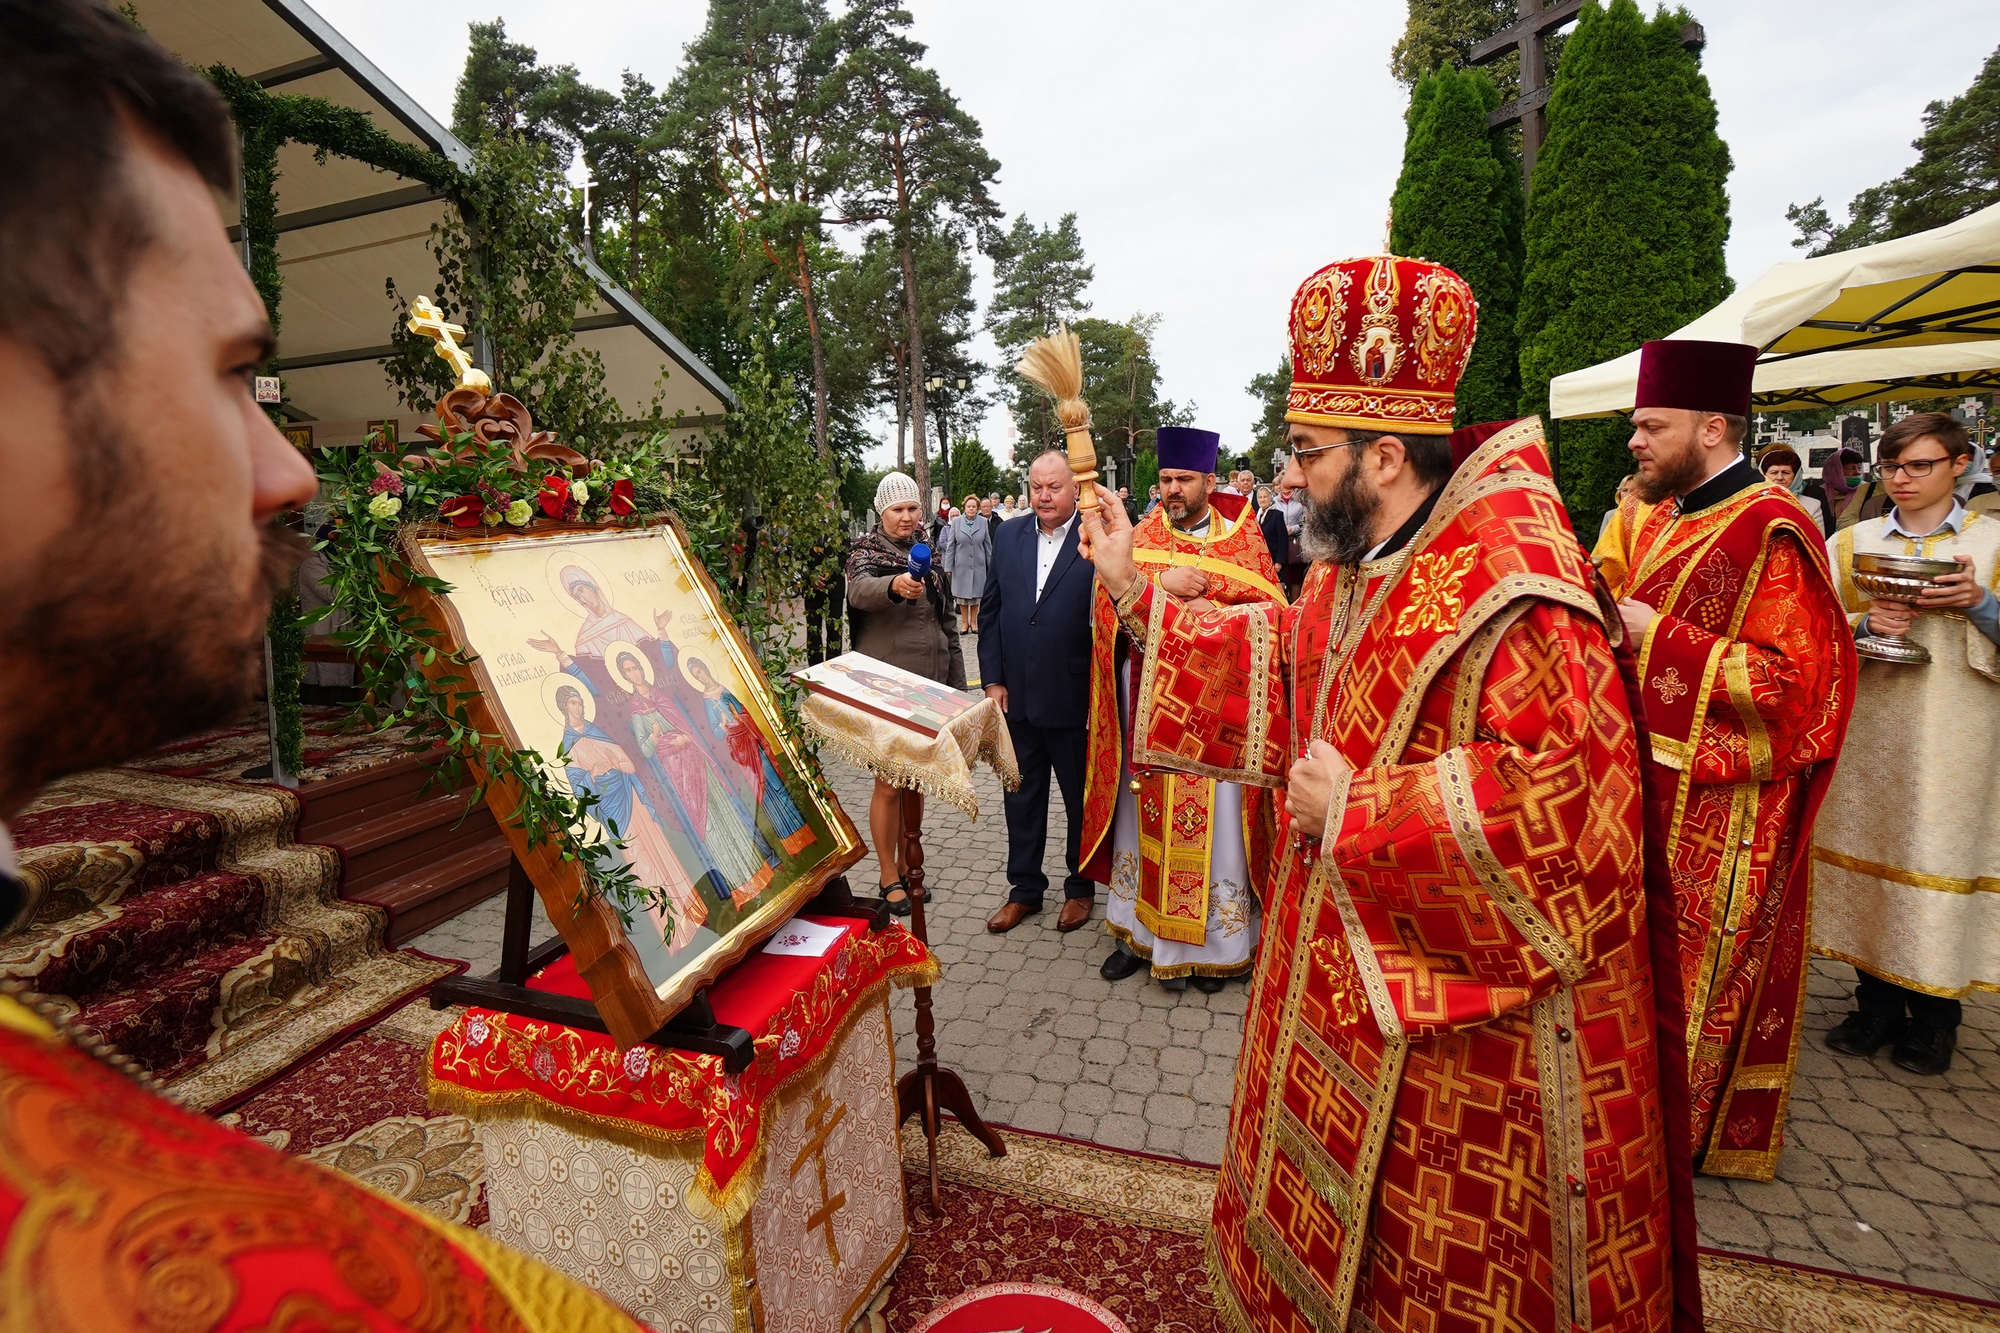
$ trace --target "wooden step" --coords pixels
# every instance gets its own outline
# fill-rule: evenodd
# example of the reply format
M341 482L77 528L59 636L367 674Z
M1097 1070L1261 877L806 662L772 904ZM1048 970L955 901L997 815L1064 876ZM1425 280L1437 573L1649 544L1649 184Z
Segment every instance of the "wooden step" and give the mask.
M335 832L380 815L388 807L415 799L432 775L435 761L431 756L410 755L349 774L306 784L299 791L302 809L293 838L300 842L330 842Z
M490 837L411 872L343 896L382 907L389 913L388 942L392 947L402 945L465 910L505 890L512 860L511 847L495 828Z
M468 784L449 790L430 782L436 757L412 754L362 771L307 785L300 793L303 807L295 840L335 846L343 860L342 898L383 907L389 914L388 943L397 947L506 888L512 852L493 817L482 804L468 811Z
M497 824L483 805L468 810L465 792L443 792L396 806L374 818L339 831L325 840L341 852L344 864L343 895L352 897L394 879L423 871L426 867L467 848L500 836Z

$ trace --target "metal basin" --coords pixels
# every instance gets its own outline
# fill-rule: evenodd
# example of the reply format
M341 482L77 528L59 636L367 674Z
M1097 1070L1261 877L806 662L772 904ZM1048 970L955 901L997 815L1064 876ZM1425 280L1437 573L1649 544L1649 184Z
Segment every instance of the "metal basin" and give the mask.
M1935 578L1958 571L1960 565L1954 560L1866 553L1855 555L1853 580L1857 588L1871 597L1914 602ZM1928 650L1899 636L1879 636L1871 633L1856 640L1857 653L1872 660L1911 665L1929 664L1932 660Z

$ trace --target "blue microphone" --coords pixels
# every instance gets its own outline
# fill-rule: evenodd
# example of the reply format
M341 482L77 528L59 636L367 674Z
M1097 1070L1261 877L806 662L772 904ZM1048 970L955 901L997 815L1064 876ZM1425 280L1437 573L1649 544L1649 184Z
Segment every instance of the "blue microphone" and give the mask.
M919 541L911 549L909 561L909 572L912 577L922 580L926 577L931 567L932 553L928 544Z

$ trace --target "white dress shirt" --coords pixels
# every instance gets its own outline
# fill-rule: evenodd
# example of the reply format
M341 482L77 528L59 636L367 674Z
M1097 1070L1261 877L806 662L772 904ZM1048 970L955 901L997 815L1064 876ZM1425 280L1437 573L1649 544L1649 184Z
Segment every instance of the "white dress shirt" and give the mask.
M1044 587L1071 526L1077 520L1074 512L1069 519L1052 533L1042 528L1037 518L1038 549L1037 554L1037 600L1041 597Z

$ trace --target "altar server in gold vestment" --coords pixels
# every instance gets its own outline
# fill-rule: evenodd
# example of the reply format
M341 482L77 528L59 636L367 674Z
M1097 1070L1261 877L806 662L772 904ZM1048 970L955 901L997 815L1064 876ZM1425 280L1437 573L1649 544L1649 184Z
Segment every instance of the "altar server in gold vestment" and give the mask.
M1276 860L1208 1244L1217 1301L1238 1333L1512 1333L1516 1330L1692 1330L1700 1325L1691 1210L1679 1216L1656 1058L1650 939L1640 865L1640 798L1633 725L1589 564L1564 515L1537 420L1451 432L1455 386L1475 337L1474 296L1458 275L1429 262L1383 255L1330 265L1305 281L1292 304L1289 439L1309 500L1303 531L1315 560L1298 601L1192 611L1136 573L1129 526L1113 505L1086 512L1099 578L1142 654L1132 763L1283 790Z
M1647 806L1647 875L1656 896L1671 894L1678 914L1680 993L1687 1053L1692 1151L1706 1174L1771 1180L1781 1149L1805 992L1811 898L1811 831L1845 734L1856 672L1854 644L1829 578L1823 542L1794 496L1764 478L1742 454L1757 349L1733 342L1649 341L1642 349L1631 443L1640 479L1620 508L1625 543L1621 614L1637 653L1636 713L1648 736L1641 763Z
M1845 1055L1866 1057L1893 1040L1893 1062L1918 1074L1940 1075L1950 1066L1963 996L1974 988L2000 989L2000 733L2000 602L1993 590L2000 565L2000 517L1968 512L1953 492L1975 449L1962 425L1943 413L1918 413L1889 427L1877 450L1892 509L1839 531L1834 542L1837 582L1856 633L1902 636L1930 651L1929 665L1910 665L1862 658L1844 762L1837 768L1815 836L1814 948L1857 968L1856 1010L1827 1035L1827 1045ZM1854 584L1855 556L1869 553L1957 560L1962 565L1914 603L1871 599Z
M1109 887L1106 926L1118 944L1099 969L1106 980L1122 980L1145 966L1168 989L1197 988L1212 993L1251 970L1258 937L1259 902L1270 867L1273 804L1268 790L1189 774L1136 770L1127 763L1134 690L1129 638L1122 634L1109 596L1100 587L1094 594L1090 713L1082 848L1086 874ZM1248 499L1211 489L1221 440L1216 432L1167 425L1156 432L1163 502L1136 523L1135 558L1144 575L1192 609L1285 599L1279 576Z

